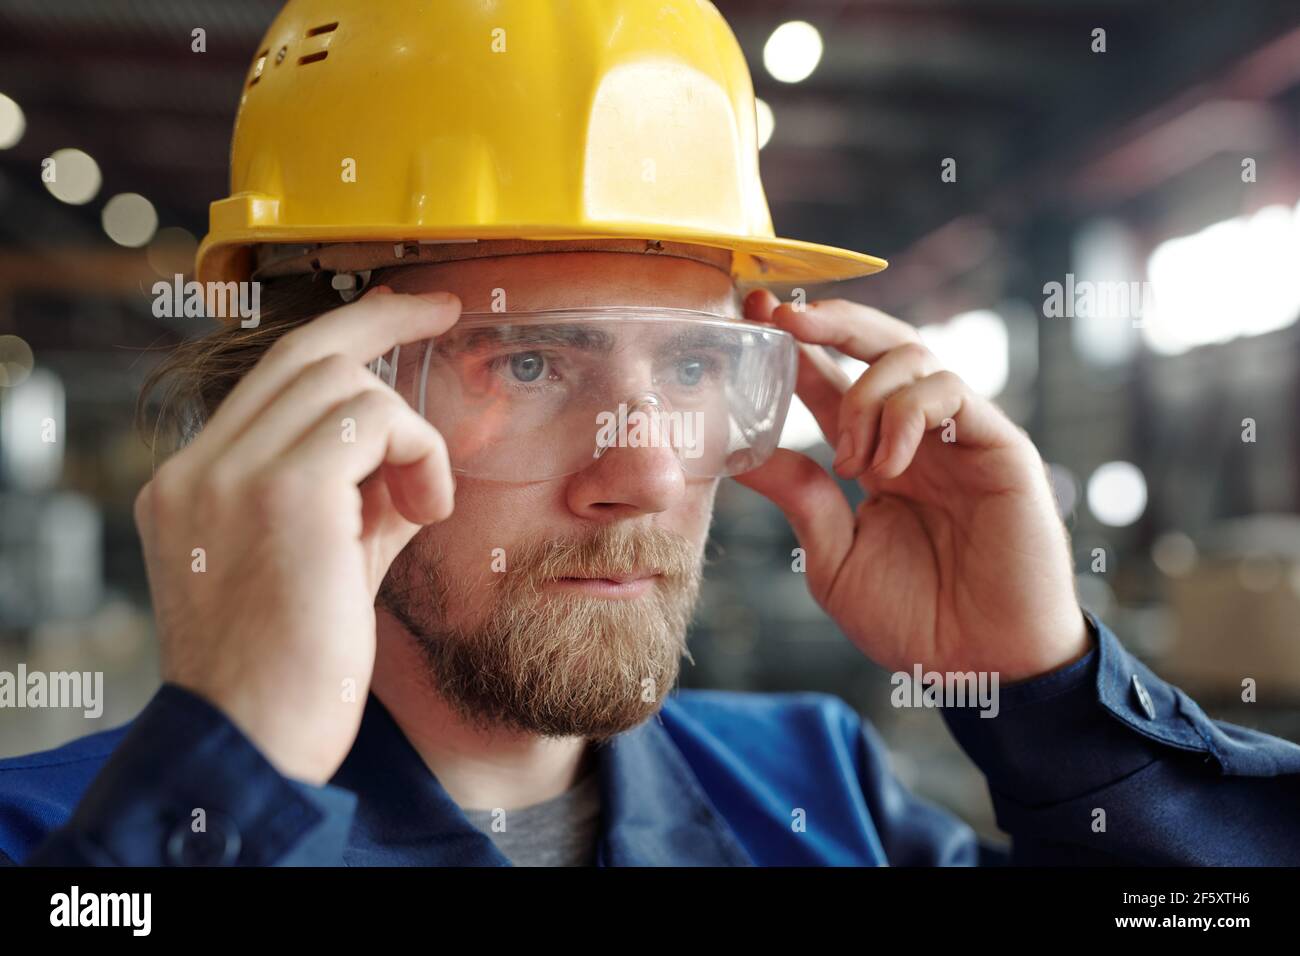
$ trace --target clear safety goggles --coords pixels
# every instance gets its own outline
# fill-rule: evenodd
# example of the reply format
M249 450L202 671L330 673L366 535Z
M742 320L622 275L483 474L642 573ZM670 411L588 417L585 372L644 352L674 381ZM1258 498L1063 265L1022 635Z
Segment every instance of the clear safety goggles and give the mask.
M576 473L617 448L642 449L674 455L688 476L707 478L735 475L760 466L776 448L794 390L797 363L796 343L789 333L705 312L662 308L601 307L584 309L502 313L463 313L455 325L437 338L397 347L370 367L439 430L447 443L453 470L470 477L510 482L542 480Z

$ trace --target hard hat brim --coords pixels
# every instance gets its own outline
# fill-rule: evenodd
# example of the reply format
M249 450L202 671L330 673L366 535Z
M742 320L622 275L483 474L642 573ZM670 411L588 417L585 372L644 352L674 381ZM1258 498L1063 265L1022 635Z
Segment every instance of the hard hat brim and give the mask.
M429 235L408 226L398 236L390 226L367 230L350 227L280 228L259 226L252 230L224 229L205 238L196 254L196 277L200 282L248 280L252 272L251 246L262 243L313 243L338 242L518 239L542 241L564 241L605 238L674 241L730 251L732 255L732 278L738 283L762 285L788 285L826 283L867 276L887 268L887 260L867 254L795 239L761 236L744 237L673 227L657 226L650 232L644 226L623 228L606 224L579 231L557 227L527 226L479 228L457 236L443 229Z

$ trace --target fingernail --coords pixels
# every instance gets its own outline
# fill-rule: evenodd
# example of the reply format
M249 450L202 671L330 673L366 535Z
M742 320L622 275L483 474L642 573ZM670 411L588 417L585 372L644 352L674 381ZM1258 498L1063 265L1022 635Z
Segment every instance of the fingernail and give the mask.
M442 291L432 292L420 293L420 295L432 304L441 305L451 305L456 298L452 293Z
M872 470L878 470L879 466L888 459L888 449L885 441L881 440L879 444L870 466Z
M853 435L850 429L845 428L840 431L837 442L837 454L832 467L838 469L843 464L851 460L854 454L853 441Z

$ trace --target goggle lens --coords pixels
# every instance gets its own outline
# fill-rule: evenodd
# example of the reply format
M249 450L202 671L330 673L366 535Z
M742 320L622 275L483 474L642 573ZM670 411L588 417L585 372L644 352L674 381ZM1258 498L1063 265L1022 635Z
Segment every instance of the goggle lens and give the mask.
M785 332L716 315L679 310L603 309L520 313L465 313L453 328L437 338L398 348L374 368L437 428L447 442L454 471L468 476L510 482L541 480L575 473L616 448L643 449L675 456L688 475L704 478L738 474L761 465L775 450L793 392L796 364L795 341Z

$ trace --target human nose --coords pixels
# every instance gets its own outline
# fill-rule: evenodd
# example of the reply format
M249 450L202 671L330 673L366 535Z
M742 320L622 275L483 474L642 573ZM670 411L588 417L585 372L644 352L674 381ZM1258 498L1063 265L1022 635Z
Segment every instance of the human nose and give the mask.
M676 451L671 447L650 446L646 447L607 447L585 468L571 477L567 490L567 502L572 512L582 517L604 521L614 521L667 511L683 498L686 485L686 477Z

